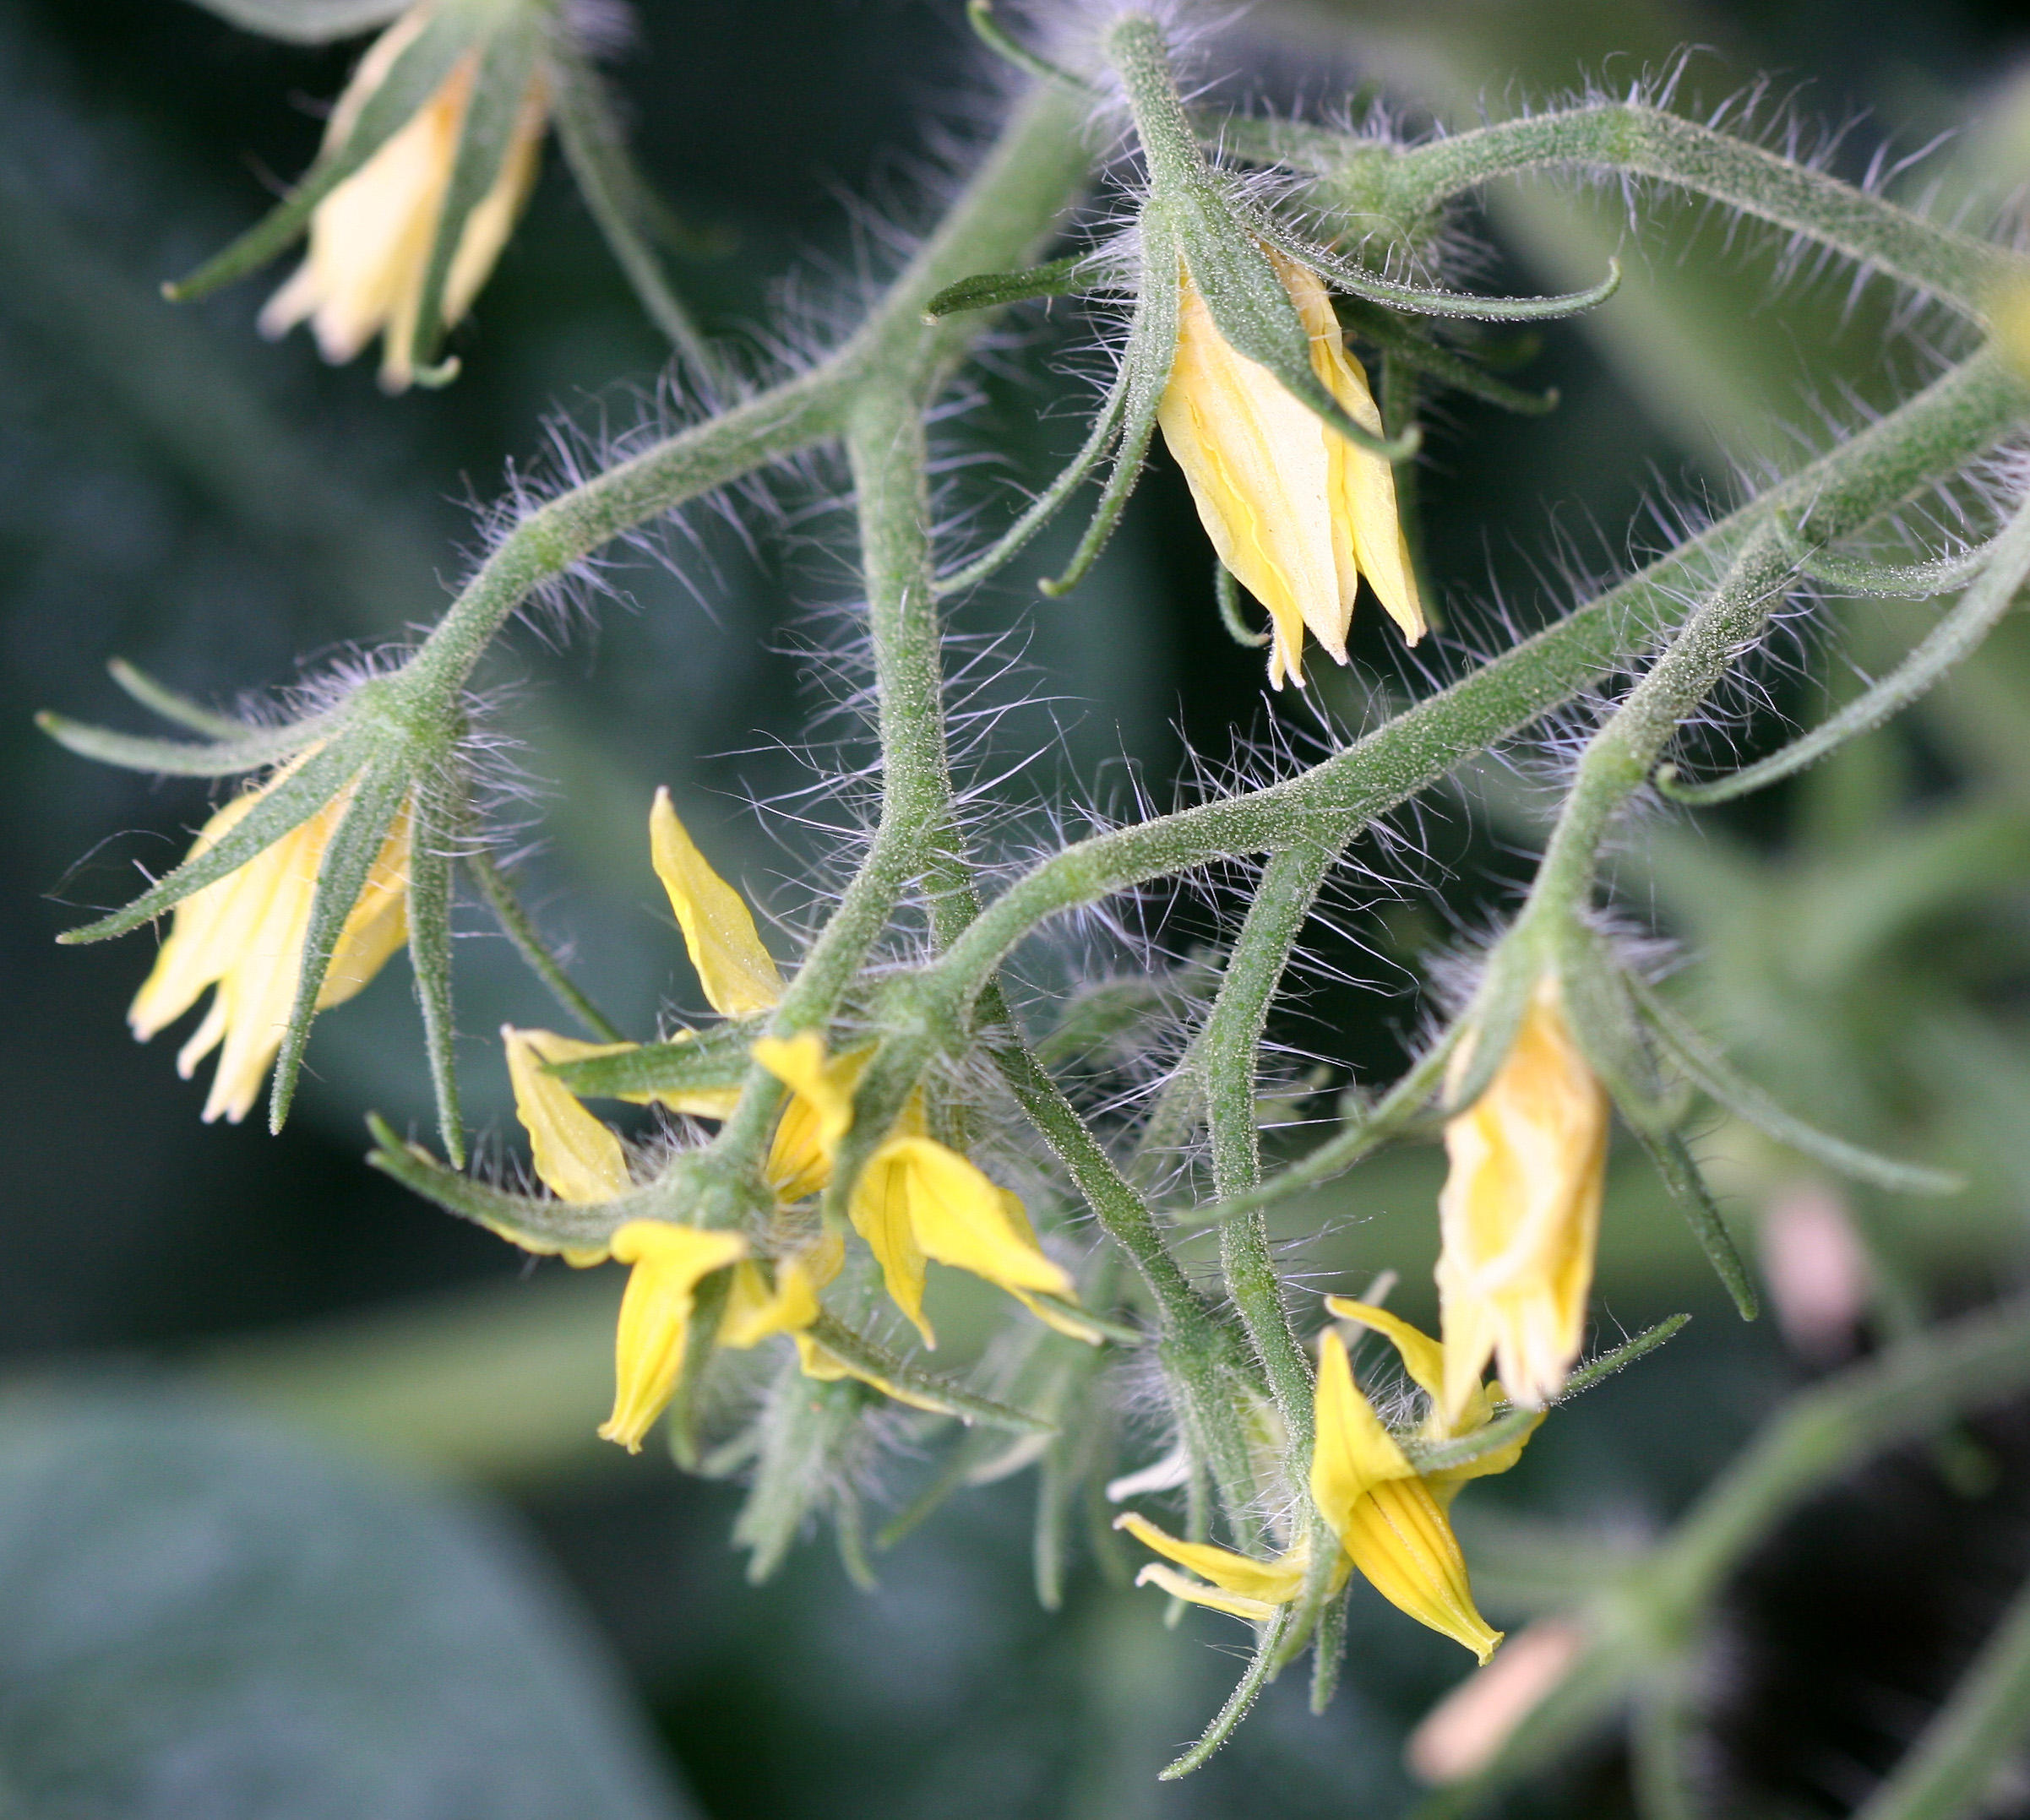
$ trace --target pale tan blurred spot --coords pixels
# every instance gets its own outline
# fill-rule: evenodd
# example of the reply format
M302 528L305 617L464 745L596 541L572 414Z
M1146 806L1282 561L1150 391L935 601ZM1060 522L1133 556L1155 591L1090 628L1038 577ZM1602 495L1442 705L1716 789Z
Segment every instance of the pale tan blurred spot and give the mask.
M1548 1618L1537 1621L1511 1637L1487 1665L1472 1673L1424 1718L1405 1744L1405 1760L1412 1773L1426 1784L1440 1785L1466 1779L1488 1763L1518 1724L1552 1691L1572 1665L1586 1638L1583 1627L1569 1619Z
M1813 1180L1795 1180L1778 1189L1769 1199L1761 1222L1760 1244L1762 1270L1780 1327L1790 1347L1804 1356L1820 1359L1847 1351L1874 1292L1873 1270L1843 1195L1829 1185Z

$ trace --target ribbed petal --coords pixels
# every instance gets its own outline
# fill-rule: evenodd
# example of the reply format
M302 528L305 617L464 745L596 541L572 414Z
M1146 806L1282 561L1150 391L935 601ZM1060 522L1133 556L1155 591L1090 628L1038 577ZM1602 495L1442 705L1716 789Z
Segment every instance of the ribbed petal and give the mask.
M913 1215L914 1175L907 1155L886 1144L875 1151L855 1186L847 1208L852 1224L868 1245L882 1270L887 1294L917 1329L926 1346L935 1349L935 1335L922 1309L926 1270L926 1254L917 1241Z
M1411 1616L1461 1643L1485 1664L1502 1637L1488 1625L1475 1607L1463 1559L1446 1516L1423 1481L1412 1477L1375 1485L1349 1512L1340 1540L1354 1565L1385 1597Z
M744 1261L736 1265L727 1299L715 1339L719 1345L745 1350L776 1334L797 1332L807 1328L820 1312L819 1290L835 1276L843 1262L843 1243L829 1235L808 1249L776 1259L772 1288L754 1261Z
M1345 1346L1336 1332L1328 1329L1321 1338L1320 1362L1315 1389L1315 1437L1309 1482L1313 1499L1327 1522L1342 1535L1360 1501L1378 1484L1415 1477L1412 1468L1353 1380Z

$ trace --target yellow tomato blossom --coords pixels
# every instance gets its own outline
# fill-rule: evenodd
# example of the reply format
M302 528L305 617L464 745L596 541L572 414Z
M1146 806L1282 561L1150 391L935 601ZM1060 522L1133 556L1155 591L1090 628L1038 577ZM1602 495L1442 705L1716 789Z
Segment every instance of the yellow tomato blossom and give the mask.
M1227 343L1188 273L1180 268L1179 333L1173 370L1157 414L1165 440L1187 478L1199 513L1222 563L1269 611L1273 626L1269 678L1279 689L1286 675L1302 686L1302 642L1306 627L1336 660L1347 662L1345 643L1362 573L1410 644L1420 638L1426 627L1399 519L1391 466L1330 428L1269 371ZM1347 352L1328 291L1310 269L1265 248L1309 334L1312 370L1352 421L1380 435L1383 426L1359 363Z
M1336 1591L1355 1567L1398 1608L1471 1649L1483 1664L1500 1641L1475 1606L1464 1562L1446 1514L1452 1497L1466 1479L1505 1470L1518 1459L1527 1435L1458 1469L1420 1476L1354 1382L1344 1343L1335 1330L1322 1336L1316 1390L1314 1445L1309 1477L1310 1497L1339 1545L1330 1585ZM1200 1578L1193 1579L1157 1562L1145 1566L1138 1578L1184 1598L1259 1623L1298 1597L1306 1576L1309 1557L1303 1543L1265 1562L1211 1544L1180 1542L1133 1512L1116 1521L1156 1551ZM1444 1359L1438 1344L1383 1310L1334 1297L1328 1305L1335 1313L1369 1326L1395 1343L1412 1377L1434 1399L1444 1382ZM1483 1425L1498 1407L1485 1394L1461 1425L1450 1424L1435 1408L1425 1432L1431 1439L1454 1438Z
M1609 1124L1608 1096L1566 1025L1556 977L1547 972L1537 985L1510 1050L1480 1099L1447 1122L1445 1136L1450 1168L1440 1202L1442 1249L1437 1271L1445 1345L1445 1407L1456 1417L1465 1409L1491 1355L1510 1399L1526 1407L1541 1407L1559 1392L1582 1344L1603 1186ZM1472 1063L1469 1042L1452 1061L1450 1078L1456 1084Z
M260 329L275 338L308 318L324 357L337 364L351 360L378 334L384 334L381 381L392 392L407 388L415 376L415 338L427 274L471 98L481 52L473 49L460 58L433 96L356 171L318 204L311 220L307 257L261 312ZM442 318L448 326L464 316L503 252L533 184L550 106L547 83L538 74L525 93L502 166L492 188L465 219L445 282ZM327 153L345 144L367 102L427 23L427 7L415 6L375 41L333 110L324 140Z
M178 1073L187 1079L213 1048L220 1051L202 1117L238 1122L251 1108L283 1040L297 990L320 864L352 799L350 785L316 813L228 874L177 904L168 937L129 1010L129 1024L138 1039L146 1041L189 1009L209 986L214 992L205 1015L177 1057ZM336 943L317 1002L318 1010L341 1003L361 990L405 941L410 819L405 807L389 829ZM300 758L215 812L199 834L190 857L212 848L303 761Z

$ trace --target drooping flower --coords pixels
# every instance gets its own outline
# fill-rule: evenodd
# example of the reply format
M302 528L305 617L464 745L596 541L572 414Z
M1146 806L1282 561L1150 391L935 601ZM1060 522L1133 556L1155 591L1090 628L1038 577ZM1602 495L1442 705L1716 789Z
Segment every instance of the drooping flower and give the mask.
M1363 574L1410 644L1421 637L1426 627L1397 512L1393 472L1389 464L1331 429L1265 367L1238 351L1222 337L1202 296L1180 264L1179 332L1174 361L1157 415L1166 443L1180 465L1221 562L1268 611L1273 625L1269 678L1279 689L1286 675L1302 686L1302 643L1306 627L1330 655L1342 664L1359 578ZM1314 271L1271 249L1265 249L1310 337L1311 365L1320 381L1354 422L1380 434L1382 423L1358 362L1347 351L1329 294Z
M1478 1611L1447 1511L1458 1488L1467 1479L1505 1470L1519 1458L1527 1434L1462 1466L1421 1476L1354 1381L1345 1345L1335 1330L1321 1339L1315 1404L1315 1438L1308 1480L1312 1500L1339 1546L1330 1584L1335 1591L1355 1567L1399 1609L1470 1649L1483 1664L1501 1639ZM1268 1562L1211 1545L1178 1540L1133 1512L1116 1521L1154 1551L1200 1578L1195 1580L1157 1562L1145 1566L1137 1578L1181 1597L1259 1623L1299 1596L1310 1559L1303 1540ZM1434 1400L1424 1434L1430 1439L1456 1439L1484 1425L1499 1406L1484 1392L1460 1423L1447 1421L1436 1400L1444 1382L1444 1360L1439 1345L1383 1310L1334 1297L1330 1310L1380 1332L1396 1346L1409 1374Z
M1603 1193L1610 1116L1608 1094L1568 1028L1556 975L1547 971L1537 983L1510 1048L1481 1098L1449 1119L1444 1133L1450 1167L1440 1201L1442 1250L1437 1269L1445 1345L1445 1404L1455 1417L1465 1409L1491 1355L1509 1399L1521 1406L1540 1408L1558 1394L1582 1345ZM1456 1084L1472 1064L1470 1040L1453 1059L1449 1078Z
M282 1043L297 997L320 865L353 796L350 784L322 808L230 873L193 893L174 907L171 932L129 1010L129 1024L139 1040L147 1040L190 1008L209 986L214 992L204 1016L177 1056L177 1071L186 1079L215 1047L220 1051L202 1117L240 1122L252 1106ZM341 1003L362 989L406 939L410 824L406 807L396 815L338 937L315 1007L319 1010ZM193 858L214 846L304 761L300 758L215 812L201 829L192 849Z
M340 364L355 357L377 334L384 336L381 382L389 391L404 390L415 378L417 331L432 258L459 154L470 121L482 52L476 45L461 55L433 95L364 163L319 203L312 216L307 258L262 311L259 327L272 339L307 319L325 359ZM535 179L550 107L548 84L539 70L527 80L493 185L465 219L444 280L441 313L444 327L460 320L489 276L513 231ZM324 141L327 156L346 144L367 104L429 21L430 8L419 4L400 17L371 46L333 111Z

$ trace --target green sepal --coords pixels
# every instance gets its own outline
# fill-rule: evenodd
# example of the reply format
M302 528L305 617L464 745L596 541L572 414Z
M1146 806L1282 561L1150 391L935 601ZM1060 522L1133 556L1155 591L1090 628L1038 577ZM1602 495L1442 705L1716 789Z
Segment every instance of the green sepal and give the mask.
M129 697L162 718L214 741L234 742L269 730L215 712L167 687L128 661L117 657L108 660L106 667L110 677Z
M1200 960L1190 960L1149 975L1125 975L1082 986L1062 1006L1050 1028L1031 1043L1036 1059L1048 1068L1076 1064L1106 1047L1133 1044L1138 1055L1146 1046L1142 1035L1152 1024L1174 1017L1184 1005L1202 1002L1217 981L1217 973Z
M307 45L326 44L385 25L407 8L412 0L195 0L204 9L241 29L286 42Z
M1120 436L1129 388L1129 373L1124 363L1078 453L999 539L978 557L934 580L933 592L940 596L977 584L1002 568L1042 529L1098 465Z
M1965 1180L1955 1173L1890 1159L1824 1133L1785 1111L1770 1095L1739 1073L1646 982L1631 981L1642 1014L1666 1051L1698 1089L1782 1145L1817 1160L1841 1174L1897 1193L1944 1196L1964 1190Z
M322 856L303 944L295 1000L275 1066L269 1099L269 1128L279 1133L291 1106L318 1004L339 939L411 785L407 770L395 764L374 763L362 774Z
M366 755L360 742L341 737L314 753L236 823L221 839L202 853L191 856L125 907L92 923L59 934L56 940L63 946L96 942L122 936L167 910L189 895L234 871L316 813L340 790L360 767Z
M544 1069L580 1097L624 1097L661 1092L684 1093L739 1088L750 1069L752 1044L766 1033L767 1019L757 1018L702 1029L691 1040L648 1044L612 1056L546 1065Z
M1609 258L1608 273L1598 284L1576 292L1539 297L1491 297L1409 285L1381 277L1358 263L1295 235L1276 219L1265 214L1254 217L1254 225L1260 236L1291 258L1310 267L1352 295L1373 303L1412 314L1487 321L1537 321L1557 319L1581 313L1607 301L1620 286L1624 271L1618 258Z
M784 1360L760 1417L757 1464L747 1497L731 1529L733 1544L750 1551L746 1578L757 1585L771 1578L794 1545L813 1508L844 1484L851 1453L860 1442L863 1414L880 1399L878 1392L852 1378L830 1383L805 1377L793 1354Z
M1704 806L1728 801L1778 781L1811 764L1846 741L1873 730L1924 694L1946 671L1973 651L2011 607L2030 573L2030 501L2026 501L2004 530L1986 546L1980 573L1957 604L1941 617L1897 667L1811 731L1761 761L1712 783L1690 786L1678 782L1675 766L1659 766L1652 780L1661 795L1688 805Z
M1457 1019L1380 1100L1369 1106L1351 1089L1341 1096L1342 1130L1255 1187L1203 1209L1173 1216L1177 1225L1190 1227L1214 1224L1258 1210L1341 1174L1377 1150L1396 1139L1429 1135L1432 1122L1447 1116L1434 1106L1454 1051L1470 1029L1467 1019Z
M1619 1110L1630 1123L1653 1127L1681 1123L1685 1108L1673 1099L1659 1069L1631 992L1630 975L1617 961L1606 942L1592 931L1576 924L1566 931L1558 963L1560 1008L1573 1039Z
M974 32L989 49L1015 67L1036 78L1079 94L1096 96L1099 91L1090 83L1021 45L1003 29L993 15L993 0L967 0L967 19Z
M623 1040L622 1033L569 977L558 959L543 943L533 922L491 856L483 848L475 846L464 855L465 864L498 923L522 959L558 1000L596 1039L617 1042Z
M1342 303L1340 308L1352 334L1372 343L1407 367L1440 383L1516 415L1541 416L1555 410L1560 399L1555 387L1541 393L1528 392L1496 378L1481 365L1409 329L1390 310L1355 297Z
M1700 1171L1679 1135L1674 1130L1631 1125L1663 1181L1744 1321L1755 1320L1759 1313L1759 1296Z
M1130 321L1119 387L1121 429L1114 465L1089 524L1065 570L1057 577L1039 581L1039 590L1053 599L1069 590L1090 571L1116 528L1146 460L1174 360L1178 337L1178 296L1175 283L1150 282L1147 274L1152 260L1164 273L1174 269L1175 253L1146 209L1144 225L1145 281Z
M401 1139L381 1116L370 1113L367 1122L376 1146L366 1157L368 1164L448 1212L459 1215L534 1254L550 1256L566 1252L603 1252L616 1231L633 1217L655 1217L646 1195L639 1192L609 1202L581 1203L519 1193L476 1181L449 1169L420 1144Z
M1309 1692L1309 1709L1315 1717L1325 1714L1336 1692L1347 1649L1351 1592L1350 1585L1326 1604L1320 1612L1313 1642L1314 1666Z
M186 278L164 285L163 295L174 302L198 298L259 268L282 252L305 231L318 204L359 170L435 95L474 38L479 26L470 8L450 8L438 12L400 55L380 84L363 105L351 132L342 144L321 154L297 187L259 222Z
M1124 288L1111 269L1088 253L1077 253L1020 271L978 274L959 280L935 294L924 307L923 318L927 323L950 315L1041 298L1089 294L1096 291Z
M657 242L694 258L718 257L728 248L730 236L691 228L677 219L645 181L626 149L625 134L600 75L573 46L557 42L548 61L553 86L552 121L562 152L598 229L645 313L677 350L709 372L716 366L708 342L669 280L656 248Z
M934 1405L938 1412L970 1424L977 1422L1025 1434L1053 1434L1057 1426L1048 1420L976 1394L948 1379L920 1371L828 1313L821 1312L808 1329L812 1339L849 1366L886 1380Z
M1383 437L1356 422L1336 400L1312 368L1310 337L1287 289L1258 239L1216 183L1207 179L1163 193L1149 204L1144 218L1159 208L1220 335L1235 350L1265 368L1328 426L1357 446L1391 463L1407 459L1417 452L1422 439L1413 426L1396 438ZM1145 260L1145 289L1163 288L1168 273Z
M1441 1103L1447 1116L1456 1115L1472 1106L1485 1093L1513 1046L1544 964L1534 942L1526 934L1513 930L1491 953L1477 991L1459 1022L1463 1028L1458 1040L1472 1046L1456 1079L1447 1084Z
M695 1285L690 1320L686 1328L683 1362L662 1420L663 1432L673 1461L684 1470L696 1473L701 1464L699 1433L701 1400L732 1280L732 1271L722 1268L710 1273Z
M129 735L73 720L46 709L34 717L37 728L67 749L85 758L126 769L167 775L224 776L263 769L288 759L321 736L317 724L306 722L275 729L240 728L241 737L203 743Z
M1199 1768L1226 1741L1249 1711L1264 1687L1274 1677L1275 1667L1293 1625L1290 1607L1280 1607L1258 1633L1256 1650L1241 1679L1199 1740L1158 1773L1160 1781L1177 1780Z
M448 326L444 308L449 277L471 216L491 193L504 170L536 66L542 28L533 13L521 13L489 35L482 51L435 231L418 302L412 346L416 382L426 386L449 382L458 372L455 360L439 362L438 356Z
M1241 613L1241 590L1238 580L1222 561L1216 558L1214 565L1215 599L1222 625L1236 644L1246 649L1260 649L1270 644L1273 633L1266 630L1258 631L1250 628Z
M464 1168L466 1159L455 1059L455 1028L452 975L453 858L465 837L463 795L442 777L433 777L418 786L412 800L407 899L408 946L438 1115L440 1137L454 1168Z
M1922 600L1962 589L1977 579L1995 558L1999 537L1957 554L1913 564L1880 564L1842 556L1830 550L1803 551L1797 557L1798 567L1808 578L1843 592L1877 598Z
M1397 1442L1420 1476L1459 1470L1513 1445L1541 1420L1544 1411L1513 1408L1469 1434L1442 1442L1423 1442L1411 1436L1396 1436ZM1571 1373L1559 1394L1547 1403L1546 1410L1560 1407L1673 1339L1692 1317L1687 1313L1671 1316L1607 1352L1583 1363Z

